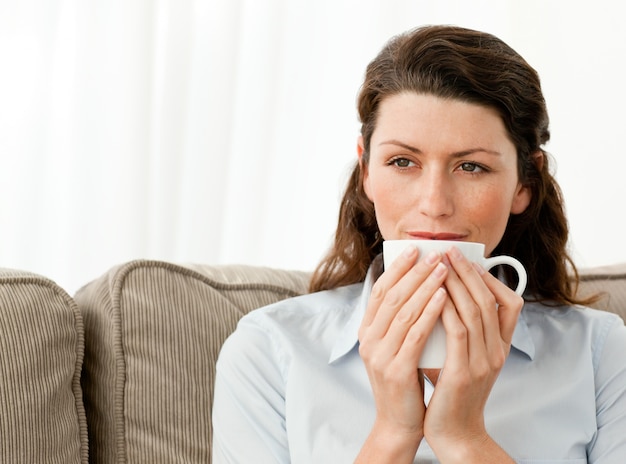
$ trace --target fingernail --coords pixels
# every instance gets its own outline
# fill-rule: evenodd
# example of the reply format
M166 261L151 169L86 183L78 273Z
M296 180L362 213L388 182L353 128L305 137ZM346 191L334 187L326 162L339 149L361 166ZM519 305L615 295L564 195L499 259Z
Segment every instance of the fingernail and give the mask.
M433 251L427 255L426 259L425 259L428 264L433 264L439 260L440 258L440 253Z
M453 246L449 251L450 254L453 259L458 260L462 258L463 256L459 249L458 248Z
M404 249L403 254L404 257L408 258L412 257L415 253L417 249L415 246L411 245Z
M434 293L433 298L436 300L440 300L444 298L446 294L445 288L441 287Z
M437 277L442 277L445 272L447 268L446 267L443 263L440 263L435 267L434 272Z
M475 262L472 263L472 264L479 274L484 275L486 271L485 270L482 266Z

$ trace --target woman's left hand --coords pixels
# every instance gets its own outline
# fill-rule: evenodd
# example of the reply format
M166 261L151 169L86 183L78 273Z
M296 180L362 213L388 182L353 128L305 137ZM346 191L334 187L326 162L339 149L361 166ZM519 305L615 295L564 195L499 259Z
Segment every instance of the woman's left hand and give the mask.
M445 283L448 294L448 300L441 316L447 336L447 358L424 418L424 434L433 450L442 462L449 461L443 457L448 452L461 453L467 458L477 451L481 454L495 444L485 429L484 410L488 397L509 353L513 334L524 300L503 283L489 273L469 262L456 247L446 253L449 260L449 271Z

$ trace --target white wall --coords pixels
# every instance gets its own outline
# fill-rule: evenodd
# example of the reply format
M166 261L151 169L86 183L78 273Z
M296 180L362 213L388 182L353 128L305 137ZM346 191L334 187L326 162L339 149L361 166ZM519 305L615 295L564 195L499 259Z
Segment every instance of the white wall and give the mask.
M89 2L65 0L0 0L0 193L0 266L33 270L54 279L71 292L117 263L141 257L182 262L243 263L311 270L324 252L334 231L339 198L351 162L355 159L356 121L355 100L365 66L391 35L425 23L452 23L494 32L519 51L540 72L552 120L552 140L547 148L554 155L571 222L573 255L581 267L626 261L626 249L618 244L623 223L620 203L626 197L625 162L618 140L624 123L626 47L613 0L589 2L506 1L292 0L186 0L96 0Z

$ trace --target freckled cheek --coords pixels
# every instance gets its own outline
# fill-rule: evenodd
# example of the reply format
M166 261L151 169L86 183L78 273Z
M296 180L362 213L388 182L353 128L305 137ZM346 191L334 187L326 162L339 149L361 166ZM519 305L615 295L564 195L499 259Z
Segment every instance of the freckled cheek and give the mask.
M401 188L393 183L387 183L383 185L379 185L371 191L372 195L371 199L374 203L378 224L382 234L386 239L393 238L397 229L404 217L411 213L412 206L411 201L411 196L403 193Z
M511 202L506 195L503 195L503 189L494 188L492 189L476 192L472 195L468 195L463 198L462 205L457 205L457 211L464 211L464 215L481 230L495 236L501 237L506 226L510 212Z

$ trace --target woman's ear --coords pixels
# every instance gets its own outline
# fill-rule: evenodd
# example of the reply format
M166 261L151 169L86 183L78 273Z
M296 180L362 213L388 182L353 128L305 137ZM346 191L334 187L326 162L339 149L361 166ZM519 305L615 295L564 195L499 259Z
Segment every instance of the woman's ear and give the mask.
M357 154L359 162L360 165L363 166L363 155L365 151L364 146L363 136L359 135L357 139Z
M520 183L514 197L511 208L511 214L521 214L527 209L530 204L532 197L531 187L525 186ZM538 150L531 155L531 159L540 173L543 169L545 164L545 154L542 150Z
M510 213L513 214L520 214L524 212L530 204L532 196L532 193L529 186L525 186L520 183L518 187L512 202Z
M536 152L531 155L534 163L540 173L543 169L545 162L545 155L543 151L541 150L537 150Z
M358 160L362 179L363 188L367 196L371 200L372 198L370 193L369 182L369 178L368 165L367 161L363 159L365 151L363 138L361 134L357 139L357 152Z

